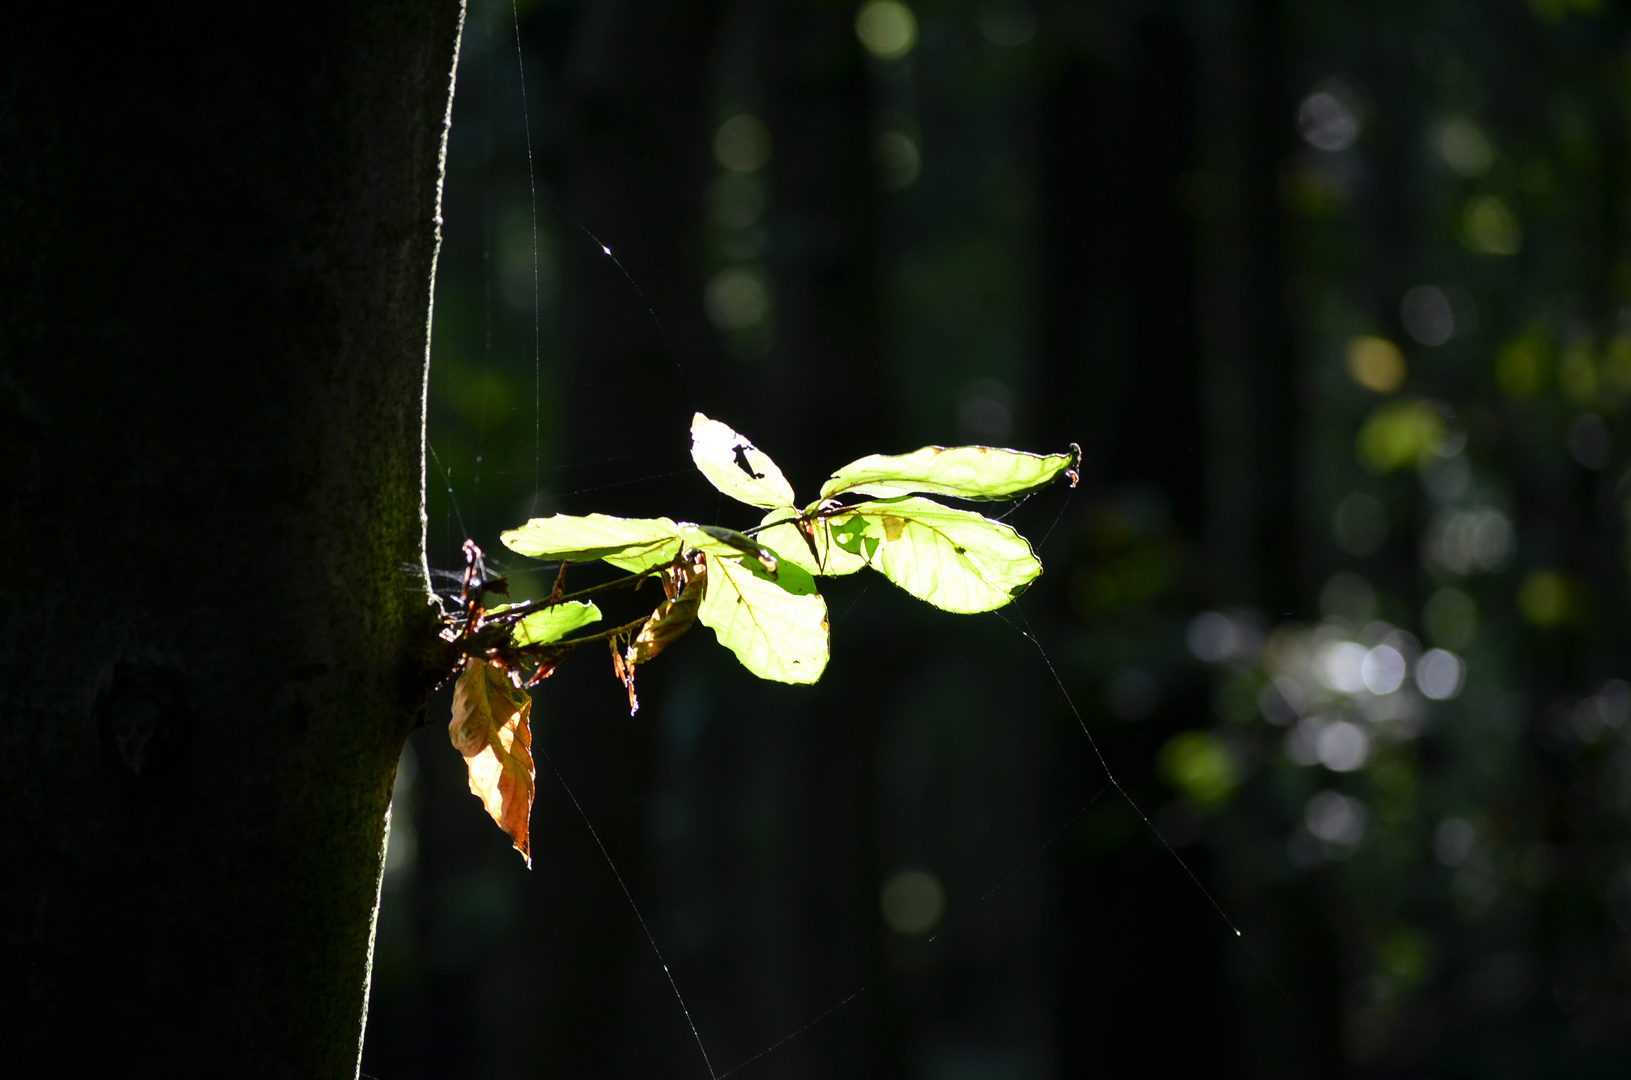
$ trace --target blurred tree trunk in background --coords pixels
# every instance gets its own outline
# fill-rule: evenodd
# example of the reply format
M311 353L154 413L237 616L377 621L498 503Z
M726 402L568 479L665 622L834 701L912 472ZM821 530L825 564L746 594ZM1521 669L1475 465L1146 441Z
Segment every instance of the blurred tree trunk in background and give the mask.
M1201 93L1197 44L1187 27L1162 10L1117 25L1114 46L1080 52L1046 87L1041 149L1043 341L1045 446L1079 438L1084 450L1085 497L1099 502L1098 518L1134 515L1148 502L1180 537L1195 538L1203 529L1204 488L1197 290L1202 284L1185 186L1194 183ZM1126 818L1127 836L1088 859L1064 859L1059 872L1060 944L1055 978L1060 1075L1211 1073L1231 1077L1237 1055L1221 953L1222 929L1159 842L1112 796L1104 810ZM1194 695L1172 695L1139 726L1101 727L1097 737L1113 769L1146 812L1153 813L1161 790L1152 777L1156 751L1166 739L1193 721ZM1101 768L1079 729L1071 723L1058 729L1058 755L1082 769L1061 777L1062 795ZM1183 1024L1185 1039L1158 1039L1153 1029L1162 1022ZM1186 851L1186 861L1204 880L1210 877L1208 861ZM1095 549L1090 526L1090 558L1113 554Z
M0 455L6 463L4 627L0 672L1 1041L14 1074L341 1077L356 1071L388 801L399 752L425 701L419 651L435 628L421 585L422 418L426 331L437 240L441 148L463 6L455 0L403 4L80 5L58 17L12 13L0 59Z
M590 6L564 25L544 12L523 22L523 41L547 96L532 112L545 202L543 222L562 242L571 342L564 369L573 401L554 451L565 462L590 461L554 508L649 515L655 499L700 522L722 520L719 496L693 479L622 486L636 460L685 469L685 434L692 411L763 417L753 430L805 494L839 461L890 445L888 395L878 386L873 171L867 127L869 88L849 10L805 6L727 15L723 3L664 7ZM754 752L725 755L708 780L710 811L763 781L767 759L799 761L775 811L800 842L796 864L760 868L768 887L824 929L785 958L813 980L815 1000L838 1000L878 968L872 772L876 731L867 713L823 708L832 690L824 686L795 713L719 717L704 699L704 723L768 728ZM588 1073L604 1070L607 1049L638 1033L628 1061L689 1059L696 1052L598 848L572 811L539 815L541 864L556 867L557 879L528 890L537 935L529 1038L547 1049L547 1068ZM543 738L631 889L647 888L655 761L667 760L662 719L677 694L706 693L674 662L641 673L642 714L630 721L606 720L604 672L565 673L551 683ZM704 315L711 273L729 264L708 211L724 168L715 158L715 134L721 122L752 107L769 131L768 161L762 167L774 196L766 215L795 239L761 254L776 280L774 340L730 350ZM762 1031L767 1043L805 1018L804 992L750 943L780 950L773 904L752 902L711 913L740 931L703 950L685 985L717 1055L739 1049L721 1034ZM870 1076L899 1076L898 1024L868 1019L866 1052L832 1060L833 1068L864 1062ZM759 1003L730 991L756 977L769 978L792 1004L788 1016L753 1016ZM684 658L702 680L740 679L733 662L692 643ZM729 1019L706 1009L706 990L722 984L731 998ZM582 221L623 265L614 265L597 244L580 243ZM667 1059L643 1042L651 1030L667 1034ZM884 1005L876 994L859 1008L872 1019Z
M1128 526L1151 507L1195 559L1182 593L1195 606L1255 605L1289 615L1309 608L1299 563L1295 517L1299 488L1297 376L1288 328L1279 174L1288 132L1282 17L1274 0L1245 0L1206 9L1100 17L1095 34L1046 85L1042 150L1042 281L1045 445L1079 437L1089 486L1085 559L1112 572ZM1062 963L1057 972L1060 1061L1064 1076L1091 1076L1101 1069L1244 1073L1253 1060L1286 1076L1340 1074L1336 955L1304 893L1248 898L1278 904L1273 920L1287 939L1331 946L1273 957L1273 969L1292 983L1302 1016L1285 1024L1285 1004L1239 950L1221 919L1143 824L1131 819L1132 835L1105 837L1092 858L1060 860ZM1109 764L1144 811L1155 815L1166 795L1160 755L1164 743L1211 711L1204 686L1167 690L1141 724L1095 724ZM1253 908L1234 895L1180 812L1157 822L1207 888L1234 914ZM1125 598L1097 613L1110 640L1160 640L1148 616ZM1098 767L1075 724L1058 734L1065 790ZM1259 1047L1245 1018L1299 1035ZM1245 1014L1236 1002L1242 982L1273 996ZM1183 1024L1186 1038L1162 1041L1155 1031L1167 1022ZM1279 941L1249 925L1258 946Z
M1288 69L1286 16L1279 0L1237 0L1211 11L1203 38L1198 149L1201 160L1181 196L1199 219L1201 294L1195 308L1203 321L1204 367L1194 385L1202 400L1206 444L1206 517L1201 532L1206 588L1201 603L1217 607L1248 605L1275 620L1316 616L1304 525L1297 517L1311 483L1299 425L1305 417L1303 379L1292 337L1288 233L1284 220L1282 172L1293 148L1295 106ZM1226 873L1214 885L1229 910L1251 912L1255 921L1243 927L1271 978L1250 958L1236 959L1240 1054L1261 1076L1343 1076L1340 944L1314 896L1299 887L1271 887L1254 896ZM1193 716L1206 714L1211 703L1198 700Z
M1631 383L1625 219L1624 11L1585 0L1466 5L1096 0L751 0L683 9L606 0L485 1L487 133L455 123L446 288L439 304L432 441L450 476L432 495L442 567L458 566L456 524L489 541L532 511L670 513L705 522L752 523L689 469L683 431L694 407L726 419L776 456L801 494L853 455L955 441L1086 451L1082 481L997 511L1036 543L1048 573L1011 611L964 621L917 609L865 573L829 583L834 663L815 689L758 685L696 634L642 675L642 714L629 721L605 669L590 661L557 674L539 701L540 733L623 871L720 1072L774 1047L744 1075L1066 1076L1194 1071L1281 1078L1367 1073L1618 1075L1627 984L1614 941L1631 920L1623 507ZM425 731L419 860L399 859L387 879L372 1073L400 1080L463 1068L509 1077L557 1066L640 1077L699 1069L696 1043L599 850L546 771L535 816L546 872L526 876L470 798L438 731ZM533 349L533 244L513 23L519 10L540 193L541 349ZM945 906L933 931L891 920L879 897L908 876L939 883ZM1105 782L1082 726L1184 866ZM517 591L547 592L552 569L515 562ZM1236 941L1184 865L1245 933ZM624 271L552 203L609 244Z
M631 461L655 459L640 475L686 468L686 434L700 382L718 377L707 359L712 345L699 300L704 286L696 265L714 118L707 69L723 5L704 2L663 5L598 4L569 14L570 37L545 8L521 23L528 73L529 108L542 226L559 238L569 351L546 359L561 366L569 408L562 410L554 460L584 463L571 486L546 512L651 515L653 488L625 485ZM672 664L654 666L639 675L643 712L630 719L611 698L603 654L592 652L542 690L539 742L552 760L540 763L536 863L546 874L528 883L524 911L528 1008L516 1017L525 1025L501 1037L500 1061L517 1075L608 1075L622 1063L610 1050L625 1044L633 1009L631 974L651 969L650 949L597 843L551 773L558 765L628 888L638 895L646 888L645 839L656 731L651 718L664 696ZM512 30L506 6L497 11L499 30ZM513 43L496 55L513 66ZM682 514L713 521L692 506Z

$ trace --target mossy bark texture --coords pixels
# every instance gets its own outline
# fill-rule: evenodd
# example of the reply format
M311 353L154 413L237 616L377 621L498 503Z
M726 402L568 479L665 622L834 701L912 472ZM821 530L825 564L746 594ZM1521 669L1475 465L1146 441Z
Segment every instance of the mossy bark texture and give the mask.
M420 653L435 631L421 573L423 392L443 145L462 10L459 0L38 5L0 35L0 562L0 1056L9 1075L352 1077L357 1065L387 807L397 756L426 699Z

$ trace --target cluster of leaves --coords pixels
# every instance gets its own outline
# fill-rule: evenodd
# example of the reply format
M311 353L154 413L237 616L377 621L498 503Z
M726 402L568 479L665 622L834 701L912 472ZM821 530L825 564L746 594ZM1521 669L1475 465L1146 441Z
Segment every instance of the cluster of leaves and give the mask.
M661 518L552 515L503 533L503 544L520 555L561 563L561 573L549 598L483 609L482 596L504 588L481 573L479 549L468 543L463 606L444 633L462 658L449 737L467 760L472 790L529 861L527 827L533 784L529 721L531 701L524 688L548 676L564 656L585 643L604 641L635 712L634 672L700 621L756 676L797 685L817 682L829 659L829 622L815 577L850 574L871 566L907 592L947 612L976 613L1001 608L1025 590L1043 570L1028 541L1007 524L923 497L937 495L972 501L1002 500L1030 494L1065 474L1074 486L1080 450L1044 455L984 446L926 447L905 455L869 455L834 472L809 506L797 507L792 488L772 459L732 428L698 413L692 422L692 457L699 470L723 494L766 512L758 524L740 531ZM590 596L613 589L634 588L655 577L665 597L649 615L598 633L569 636L603 618ZM573 593L561 589L567 564L598 561L624 573L621 578Z

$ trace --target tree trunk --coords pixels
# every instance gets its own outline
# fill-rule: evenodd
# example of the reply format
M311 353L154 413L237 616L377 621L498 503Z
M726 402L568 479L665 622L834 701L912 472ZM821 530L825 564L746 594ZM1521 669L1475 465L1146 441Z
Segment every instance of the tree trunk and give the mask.
M5 467L3 638L0 647L0 973L0 1032L6 1060L48 1062L60 1074L326 1077L356 1074L388 801L400 746L425 706L425 646L435 638L422 573L422 439L427 319L438 238L440 163L462 7L458 0L333 4L78 5L13 16L0 57L0 439Z

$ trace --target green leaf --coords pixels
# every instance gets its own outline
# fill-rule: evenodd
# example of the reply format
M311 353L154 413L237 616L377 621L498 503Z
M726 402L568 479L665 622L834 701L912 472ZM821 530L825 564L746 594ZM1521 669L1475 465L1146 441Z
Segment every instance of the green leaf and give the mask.
M525 525L500 535L505 546L520 554L543 560L588 561L603 559L612 565L634 573L669 561L677 555L680 547L679 525L667 518L637 519L592 514L585 516L558 515L532 519Z
M774 553L784 563L790 563L810 574L840 576L856 572L867 564L867 558L853 546L845 548L845 535L836 536L829 520L817 520L812 523L814 535L809 540L793 523L797 515L785 509L771 510L763 519L764 523L774 523L760 529L755 538ZM858 527L864 528L864 519L854 519Z
M711 556L707 559L707 585L697 618L714 631L720 643L732 651L749 671L761 678L790 683L805 684L817 682L828 660L828 626L825 604L809 574L790 562L782 562L776 580L770 579L755 561Z
M699 470L721 492L739 501L764 508L793 507L793 490L774 462L751 442L724 423L710 419L699 412L694 414L692 425L692 457Z
M526 615L514 624L512 630L512 642L518 646L543 644L559 640L574 631L601 620L602 614L593 602L567 601ZM508 605L491 610L490 614L498 614L506 609Z
M1048 455L984 446L943 447L929 446L905 455L869 455L840 468L823 486L819 496L824 500L840 494L868 494L887 498L916 493L938 494L973 500L996 500L1026 493L1044 487L1078 463L1079 451Z
M946 611L976 613L1003 607L1026 588L1043 570L1027 541L1010 527L970 511L956 509L919 497L862 503L834 519L836 533L858 518L867 524L866 532L858 534L862 544L881 540L870 562L884 575L911 594Z

